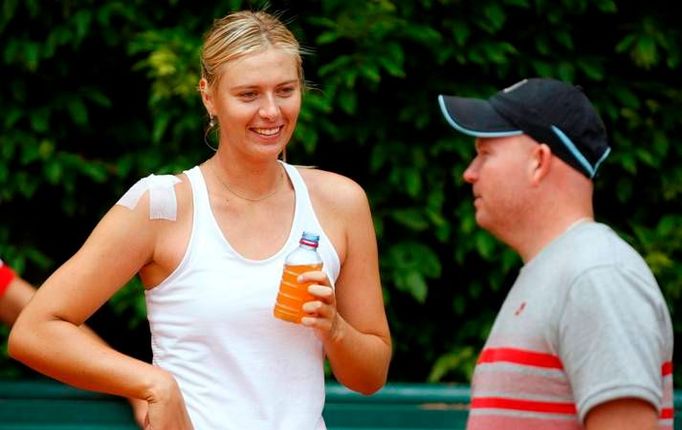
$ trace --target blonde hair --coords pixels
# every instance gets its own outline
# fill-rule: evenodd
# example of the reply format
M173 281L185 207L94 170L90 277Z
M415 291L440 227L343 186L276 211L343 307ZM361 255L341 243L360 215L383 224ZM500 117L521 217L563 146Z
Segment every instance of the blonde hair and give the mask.
M240 11L228 15L220 19L215 20L213 25L204 38L204 42L201 52L201 74L210 88L219 81L221 74L221 66L237 58L273 47L289 53L295 58L301 85L304 84L302 61L302 50L297 40L288 28L277 17L263 11Z

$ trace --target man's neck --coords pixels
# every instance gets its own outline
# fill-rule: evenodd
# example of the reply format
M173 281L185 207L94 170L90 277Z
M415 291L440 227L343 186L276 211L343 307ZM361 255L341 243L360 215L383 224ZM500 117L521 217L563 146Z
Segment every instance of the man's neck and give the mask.
M551 221L540 222L527 226L524 232L519 232L518 236L507 243L518 252L525 264L541 252L544 248L557 238L562 235L570 229L586 221L593 221L593 217L592 213L577 213L572 215L563 217Z

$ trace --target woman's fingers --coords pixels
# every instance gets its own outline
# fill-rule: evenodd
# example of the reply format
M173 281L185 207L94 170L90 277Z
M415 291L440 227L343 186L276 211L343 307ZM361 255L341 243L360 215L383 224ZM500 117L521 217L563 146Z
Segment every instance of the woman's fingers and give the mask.
M325 303L330 304L334 302L334 293L332 288L325 285L312 284L308 286L308 292L314 296L318 299L325 302Z

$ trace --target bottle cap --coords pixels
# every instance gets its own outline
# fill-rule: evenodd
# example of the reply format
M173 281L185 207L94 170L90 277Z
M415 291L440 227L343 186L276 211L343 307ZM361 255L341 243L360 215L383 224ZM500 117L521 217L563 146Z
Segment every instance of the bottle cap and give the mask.
M304 231L300 240L300 243L303 244L314 247L317 247L319 242L319 235L313 233L307 232Z

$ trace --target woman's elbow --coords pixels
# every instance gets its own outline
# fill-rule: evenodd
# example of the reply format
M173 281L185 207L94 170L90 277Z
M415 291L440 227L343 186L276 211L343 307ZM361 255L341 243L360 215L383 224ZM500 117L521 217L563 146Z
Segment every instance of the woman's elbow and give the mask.
M382 378L377 378L373 380L364 380L361 384L357 384L353 387L349 387L353 390L363 395L368 396L374 394L384 387L387 381L386 377Z
M391 343L390 338L387 341L387 348L380 361L381 364L377 363L377 366L373 372L373 376L362 380L353 390L365 395L372 395L384 387L388 379L388 373L392 355L391 350Z
M358 391L362 394L367 396L375 394L377 392L385 386L386 380L381 383L372 385L369 385L360 391Z
M20 335L16 329L16 325L14 325L11 330L8 339L8 355L14 359L19 360L20 350L21 352Z
M351 390L361 394L369 396L375 393L384 387L387 382L388 374L388 366L382 369L377 369L371 374L365 374L365 376L360 378L345 379L345 380L337 378L341 383Z
M30 344L30 329L23 323L21 318L19 318L12 327L8 339L8 355L14 359L25 364L29 358Z

